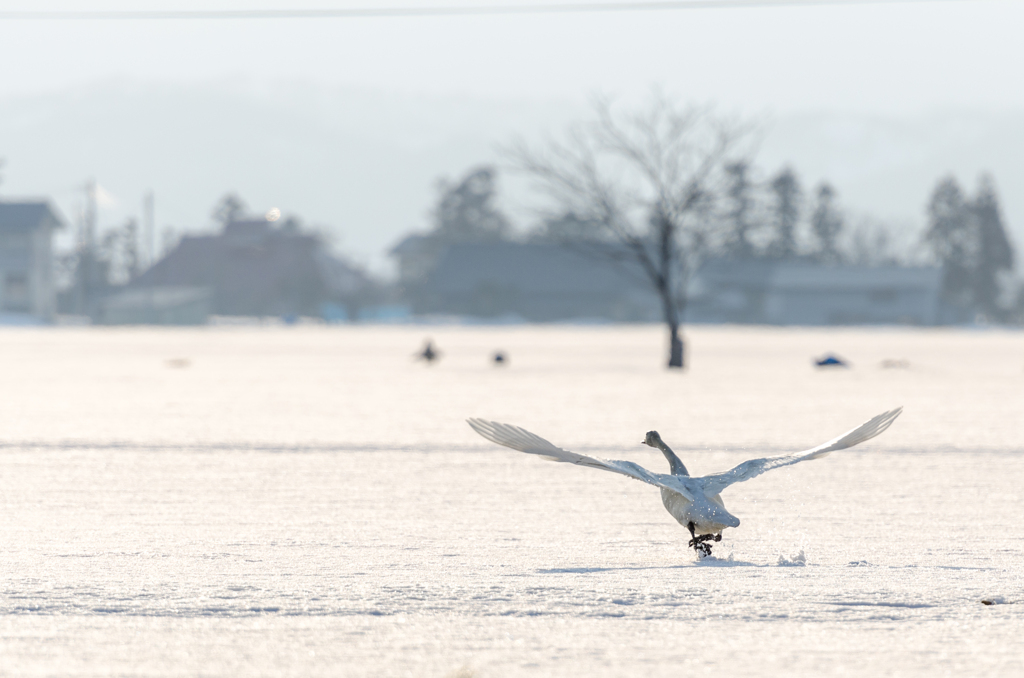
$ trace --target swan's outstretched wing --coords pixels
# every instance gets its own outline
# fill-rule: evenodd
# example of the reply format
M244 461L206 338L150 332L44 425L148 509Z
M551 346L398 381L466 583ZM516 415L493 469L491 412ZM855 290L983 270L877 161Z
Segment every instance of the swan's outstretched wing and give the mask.
M770 470L804 461L823 457L834 451L849 448L875 437L887 429L902 411L902 406L876 416L858 427L823 444L809 450L792 454L749 460L726 472L705 476L699 480L703 483L705 495L712 496L719 493L732 484L748 480Z
M618 473L659 487L663 487L678 492L692 501L694 495L675 476L653 473L630 461L605 460L567 451L557 447L548 441L520 427L474 418L466 421L479 434L492 442L526 453L538 455L549 460L574 464Z

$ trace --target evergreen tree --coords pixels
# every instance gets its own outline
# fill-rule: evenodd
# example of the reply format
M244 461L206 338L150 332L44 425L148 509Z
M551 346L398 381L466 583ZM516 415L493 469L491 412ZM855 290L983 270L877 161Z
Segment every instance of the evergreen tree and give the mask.
M811 221L812 228L817 240L817 248L816 255L819 260L827 262L839 262L841 257L838 247L838 238L843 226L843 217L836 205L836 193L833 187L826 182L822 182L816 190L816 204Z
M980 177L976 196L971 205L971 212L975 222L977 245L977 254L972 277L974 302L976 307L990 317L996 317L1000 314L999 303L1000 290L999 273L1012 270L1014 259L1013 249L1005 230L993 181L990 175L984 174Z
M782 170L771 180L770 189L774 196L773 217L774 237L768 248L768 254L773 257L783 259L795 256L796 252L796 243L795 239L796 227L800 217L802 193L797 176L792 169L787 167Z
M749 239L749 233L751 229L751 213L753 205L752 190L752 185L749 179L749 164L745 161L738 161L726 165L724 169L728 180L727 197L730 204L729 215L729 233L726 244L726 250L729 255L738 259L749 258L754 255L754 248Z
M936 259L943 266L943 296L947 302L965 309L973 306L972 274L977 256L977 243L967 200L955 178L950 176L940 180L933 191L928 207L928 228L925 234L925 240Z
M440 183L441 196L433 215L435 225L434 236L445 242L504 239L509 230L509 221L494 205L495 193L495 169L486 166L473 169L458 184Z
M233 193L226 193L220 200L214 208L211 215L216 222L225 225L241 220L245 215L247 208L245 204L237 194Z

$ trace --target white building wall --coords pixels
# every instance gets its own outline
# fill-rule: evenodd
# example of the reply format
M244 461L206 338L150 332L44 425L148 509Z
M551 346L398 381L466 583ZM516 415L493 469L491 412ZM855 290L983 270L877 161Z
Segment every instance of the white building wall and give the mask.
M55 309L55 293L53 279L52 228L48 224L37 229L34 233L32 238L31 285L30 289L32 314L41 319L46 320L52 319Z
M47 203L39 202L22 203L18 202L0 202L0 313L18 316L31 316L44 322L52 319L56 309L52 239L53 231L62 224Z

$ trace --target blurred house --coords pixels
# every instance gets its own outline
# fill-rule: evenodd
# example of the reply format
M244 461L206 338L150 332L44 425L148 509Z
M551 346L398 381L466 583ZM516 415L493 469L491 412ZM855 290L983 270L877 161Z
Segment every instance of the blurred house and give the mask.
M155 306L133 310L138 317L189 317L203 303L210 314L244 316L319 316L323 304L331 302L352 309L371 301L376 286L364 273L326 252L320 238L291 228L274 228L271 222L260 219L228 222L220 234L183 237L177 247L131 283L132 290L156 290L153 296L138 295L111 300L116 308L124 308L123 304L146 304L150 298L163 304L186 304L191 310L165 311ZM206 291L204 300L197 290Z
M751 260L747 261L714 260L707 263L698 273L692 285L685 318L690 322L798 325L903 324L932 325L940 322L941 269L936 267L864 266L832 266L800 261Z
M412 289L425 279L435 267L443 247L438 240L427 235L419 234L410 234L404 238L388 252L396 260L399 277L399 284L404 288Z
M0 312L9 321L15 321L20 317L27 320L46 321L51 319L55 310L55 293L53 275L52 235L55 230L63 227L63 221L48 201L12 202L0 202Z
M659 303L640 271L626 262L616 262L607 257L548 243L516 243L504 241L464 242L435 247L416 236L403 241L390 252L398 259L400 280L414 312L492 317L511 315L538 322L574 319L603 319L625 322L659 320Z
M157 286L155 287L129 288L104 298L99 303L93 320L99 324L119 325L126 324L167 325L199 325L207 323L210 312L210 289L203 287L193 287Z
M482 317L517 316L533 322L588 318L624 322L656 322L662 320L660 304L642 270L626 257L613 257L615 251L587 251L553 243L473 242L442 244L423 236L410 236L393 249L406 298L417 314L452 314ZM936 267L864 266L821 265L807 260L713 260L706 263L692 281L685 316L687 322L798 325L908 324L931 325L941 323L941 269Z

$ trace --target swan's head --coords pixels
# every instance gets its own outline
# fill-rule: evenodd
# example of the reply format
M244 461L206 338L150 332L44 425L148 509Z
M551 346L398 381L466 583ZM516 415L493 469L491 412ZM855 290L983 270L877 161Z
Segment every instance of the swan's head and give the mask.
M673 475L681 475L685 476L689 475L685 466L682 462L668 446L664 442L657 431L649 431L641 443L661 450L670 464L670 470Z
M659 433L656 431L648 431L645 438L642 443L655 448L661 448L664 444L660 437Z

